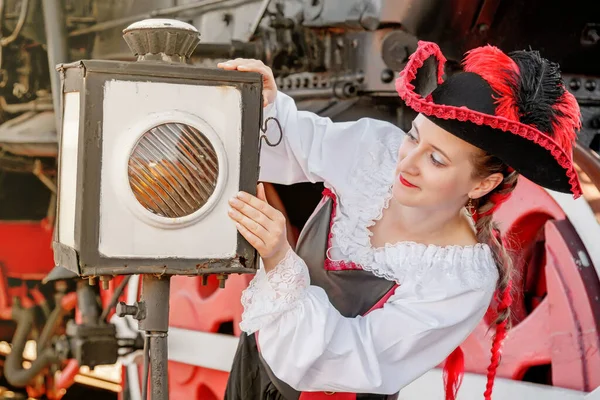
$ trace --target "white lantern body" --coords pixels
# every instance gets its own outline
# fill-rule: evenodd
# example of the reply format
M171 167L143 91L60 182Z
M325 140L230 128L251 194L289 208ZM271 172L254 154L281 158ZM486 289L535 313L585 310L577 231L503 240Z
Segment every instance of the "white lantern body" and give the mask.
M259 74L196 68L190 65L153 62L117 62L92 60L61 66L63 89L63 126L60 144L58 218L54 246L56 263L79 274L88 276L139 273L195 274L239 272L253 272L257 266L257 253L237 231L227 214L229 198L241 190L255 193L258 176L259 135L262 105L262 80Z

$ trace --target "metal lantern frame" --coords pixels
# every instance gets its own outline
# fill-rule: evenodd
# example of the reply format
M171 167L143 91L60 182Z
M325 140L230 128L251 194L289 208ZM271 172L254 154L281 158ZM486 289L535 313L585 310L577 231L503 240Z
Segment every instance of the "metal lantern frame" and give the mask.
M79 107L76 190L74 222L74 247L59 242L58 234L61 221L57 218L53 247L56 265L62 266L81 276L90 276L141 274L194 275L233 273L254 273L258 266L258 253L238 232L236 255L229 259L151 258L129 258L107 257L99 252L99 224L100 218L103 121L103 103L105 82L112 80L210 86L229 86L239 90L241 97L241 133L240 154L226 155L230 157L240 156L239 189L255 195L259 170L260 132L262 117L262 76L256 73L229 71L196 67L192 65L149 61L143 62L129 62L98 60L87 60L69 64L62 64L57 67L61 77L62 97L62 108L64 113L65 96L73 92L79 92ZM59 188L64 165L59 162ZM62 151L64 128L59 141ZM61 216L60 202L57 216Z

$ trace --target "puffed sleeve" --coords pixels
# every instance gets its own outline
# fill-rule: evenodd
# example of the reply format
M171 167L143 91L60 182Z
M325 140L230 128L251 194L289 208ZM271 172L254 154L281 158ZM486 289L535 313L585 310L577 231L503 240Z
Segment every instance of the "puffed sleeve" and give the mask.
M353 318L343 317L332 305L323 289L310 285L306 264L291 250L282 261L270 273L259 272L241 299L245 309L240 327L247 333L257 332L257 339L262 356L277 377L298 391L322 391L393 394L444 360L455 348L461 344L481 320L491 300L497 275L490 273L489 283L477 288L471 288L445 274L443 279L434 279L424 285L409 283L400 285L384 306L366 315Z
M276 117L282 126L283 140L278 146L272 147L263 142L261 149L260 166L260 181L283 184L292 184L302 182L327 182L336 188L345 181L346 176L360 155L360 150L365 148L365 143L371 140L378 135L403 135L402 131L393 124L375 119L365 118L350 122L333 122L328 118L321 117L311 112L298 110L293 99L282 92L278 92L275 102L264 108L264 121L271 117ZM271 142L276 142L279 137L278 125L273 121L268 121L266 135Z

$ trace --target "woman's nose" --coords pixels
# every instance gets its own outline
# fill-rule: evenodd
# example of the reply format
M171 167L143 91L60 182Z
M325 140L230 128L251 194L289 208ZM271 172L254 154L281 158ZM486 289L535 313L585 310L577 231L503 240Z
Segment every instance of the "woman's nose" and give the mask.
M400 173L407 173L413 175L418 175L419 173L418 162L417 164L418 158L418 152L415 148L411 151L405 152L401 152L399 155L398 169Z

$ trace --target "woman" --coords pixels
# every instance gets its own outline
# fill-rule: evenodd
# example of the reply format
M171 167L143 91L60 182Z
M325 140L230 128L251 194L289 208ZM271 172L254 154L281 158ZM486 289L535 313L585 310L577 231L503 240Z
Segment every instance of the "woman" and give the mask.
M325 182L325 197L301 234L295 251L286 243L285 218L267 203L260 185L257 198L243 192L231 201L230 215L242 235L258 250L264 263L241 298L245 309L240 326L243 331L227 390L226 399L354 399L393 399L400 389L446 359L446 397L452 399L456 395L462 370L460 345L482 319L496 291L498 296L496 329L485 397L490 398L501 342L505 335L510 303L511 264L492 218L494 210L510 196L520 174L547 188L580 195L581 191L572 162L572 145L580 125L578 103L563 87L558 65L541 58L536 51L519 51L508 56L490 45L467 52L463 71L443 81L444 58L436 44L421 41L395 84L401 98L419 114L406 134L391 124L369 119L339 124L307 112L298 111L292 99L278 92L270 69L258 61L238 59L219 65L223 69L260 72L264 79L265 116L276 116L283 128L284 141L277 147L262 146L260 180L285 184L304 181ZM438 86L424 98L432 77ZM268 135L273 140L279 133L269 128Z

